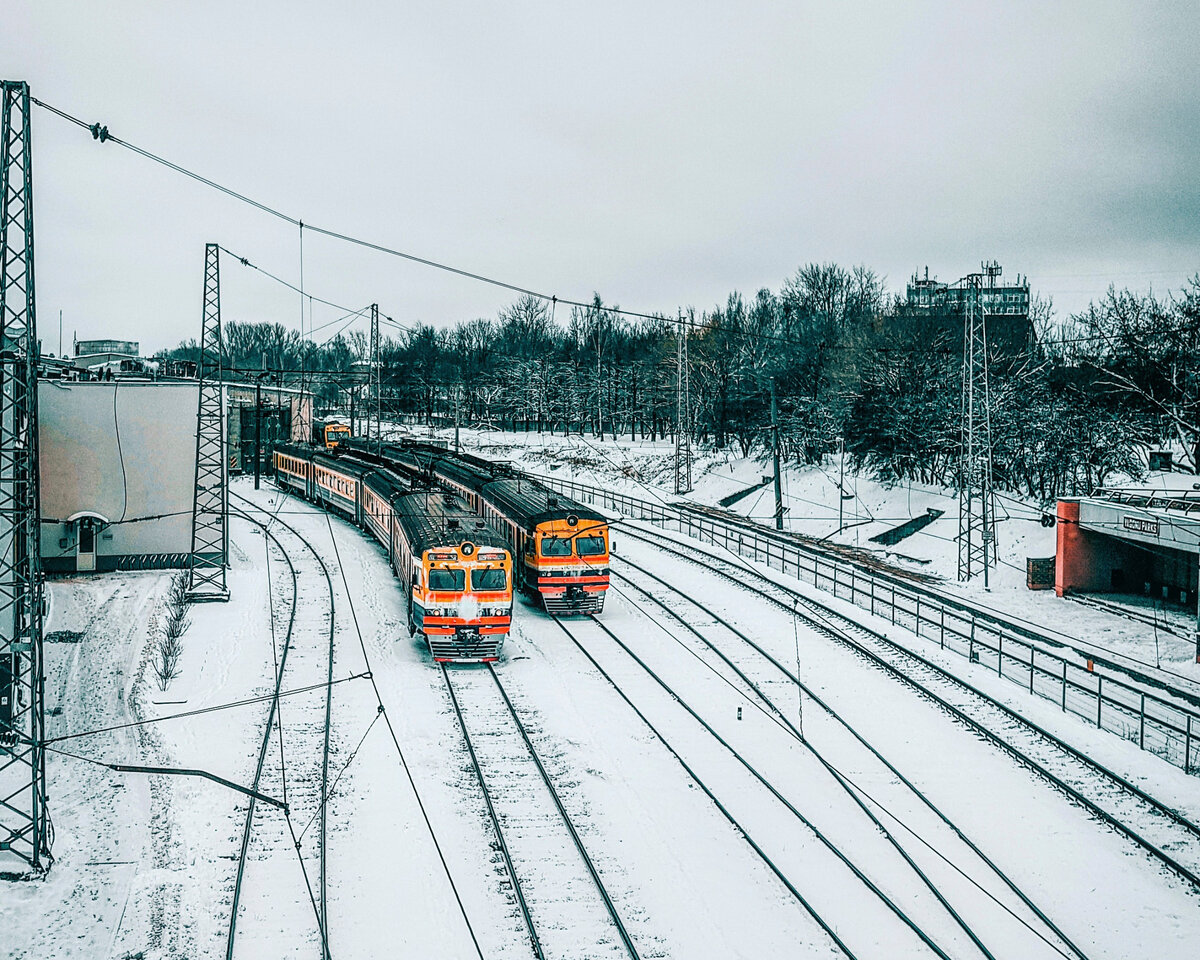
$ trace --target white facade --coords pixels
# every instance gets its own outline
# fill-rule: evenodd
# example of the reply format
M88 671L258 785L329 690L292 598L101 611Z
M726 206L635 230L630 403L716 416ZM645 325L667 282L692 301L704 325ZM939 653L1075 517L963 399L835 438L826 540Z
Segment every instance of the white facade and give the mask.
M148 382L115 380L106 382L44 381L38 384L42 562L48 571L179 566L191 548L191 516L195 467L197 382Z

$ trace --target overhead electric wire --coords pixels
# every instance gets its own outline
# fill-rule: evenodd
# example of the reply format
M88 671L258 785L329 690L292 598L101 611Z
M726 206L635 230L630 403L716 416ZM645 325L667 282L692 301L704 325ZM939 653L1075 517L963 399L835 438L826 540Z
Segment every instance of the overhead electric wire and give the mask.
M378 686L371 672L370 661L346 577L328 511L324 511L328 528L351 615L367 669L366 675L370 679L377 703L397 752L403 769L428 831L478 957L483 960L484 955L467 912L465 906L438 839L394 728L384 706ZM324 560L309 545L321 566L325 568Z
M557 296L424 257L338 231L314 225L230 188L110 133L107 127L98 123L92 124L31 96L32 103L91 133L94 139L104 142L110 141L171 170L298 228L300 236L301 284L299 291L302 297L301 311L303 315L303 298L310 295L303 292L303 234L305 229L327 237L534 298L550 304L553 311L559 303L587 310L594 309L596 303ZM749 339L767 340L801 346L808 342L797 338L759 331L752 331L696 321L690 314L674 320L662 312L650 313L600 305L600 310L610 314L658 322L678 322L692 330L718 332ZM1069 344L1112 338L1108 335L1101 335L1041 341L1042 346ZM848 345L834 344L826 349L846 349Z

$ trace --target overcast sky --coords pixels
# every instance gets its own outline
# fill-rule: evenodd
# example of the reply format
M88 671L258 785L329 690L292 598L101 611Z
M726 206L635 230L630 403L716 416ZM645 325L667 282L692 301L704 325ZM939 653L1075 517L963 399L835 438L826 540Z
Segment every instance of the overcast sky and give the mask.
M774 289L804 262L866 263L898 291L917 268L952 282L992 257L1070 313L1115 284L1167 292L1200 269L1200 4L1191 3L841 3L775 2L339 3L272 0L195 2L7 0L0 9L0 74L29 81L34 96L298 218L545 292L646 311L716 305L732 290ZM216 241L296 284L300 280L299 231L36 109L33 118L39 328L47 351L56 352L60 309L66 336L137 338L146 353L199 334L204 242ZM444 324L496 313L511 293L305 233L304 284L312 294L355 308L374 302L399 321ZM227 259L222 264L224 318L300 324L299 298ZM317 325L338 315L317 304Z

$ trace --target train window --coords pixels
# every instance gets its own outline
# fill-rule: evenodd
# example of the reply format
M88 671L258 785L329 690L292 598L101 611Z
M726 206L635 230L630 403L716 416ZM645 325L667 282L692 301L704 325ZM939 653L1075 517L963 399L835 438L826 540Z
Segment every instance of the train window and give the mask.
M507 580L506 572L501 568L478 568L471 571L471 589L477 591L501 591L506 588Z
M541 555L545 557L567 557L571 555L571 540L557 537L543 537L541 544Z
M585 537L581 536L576 539L576 547L578 555L582 557L603 555L605 552L605 545L603 536L591 536Z
M430 568L428 578L429 589L433 591L462 591L465 587L466 572L462 569L448 568Z

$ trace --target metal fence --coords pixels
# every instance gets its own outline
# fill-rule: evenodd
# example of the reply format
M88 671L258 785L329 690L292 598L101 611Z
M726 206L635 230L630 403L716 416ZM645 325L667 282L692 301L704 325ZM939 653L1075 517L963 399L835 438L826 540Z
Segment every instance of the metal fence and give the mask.
M606 507L625 516L646 521L758 561L882 617L988 669L1030 693L1045 698L1100 728L1134 743L1192 774L1200 773L1200 708L1147 691L1117 677L1096 673L1091 660L1084 665L1042 647L983 613L948 603L780 537L667 504L653 502L585 484L539 475L530 475L546 485L586 503Z

